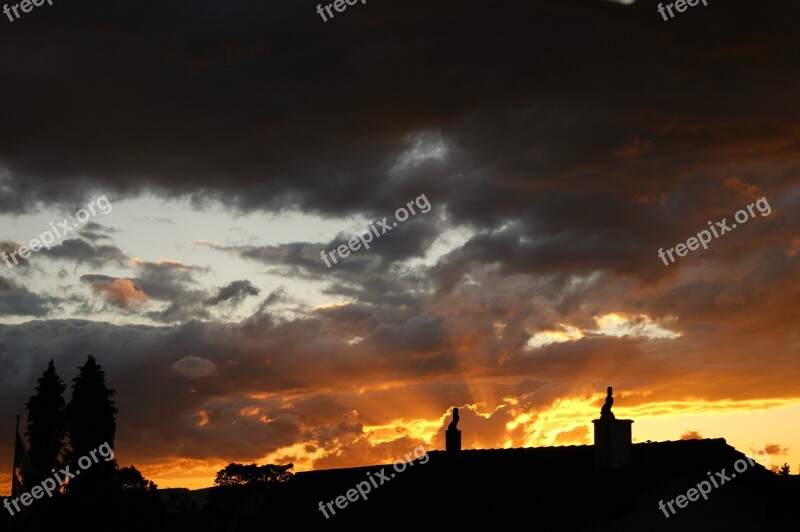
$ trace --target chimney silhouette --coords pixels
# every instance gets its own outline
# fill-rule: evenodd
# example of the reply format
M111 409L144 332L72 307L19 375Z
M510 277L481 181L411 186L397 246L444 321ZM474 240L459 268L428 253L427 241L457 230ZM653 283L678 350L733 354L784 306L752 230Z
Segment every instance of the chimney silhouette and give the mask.
M595 468L602 470L615 469L627 465L631 462L632 448L632 426L633 420L616 419L611 410L614 400L612 394L612 387L608 386L606 400L601 410L601 415L599 419L592 420L594 427L594 442Z
M453 418L446 431L446 452L450 455L458 454L461 450L461 431L457 427L459 419L458 408L453 408Z

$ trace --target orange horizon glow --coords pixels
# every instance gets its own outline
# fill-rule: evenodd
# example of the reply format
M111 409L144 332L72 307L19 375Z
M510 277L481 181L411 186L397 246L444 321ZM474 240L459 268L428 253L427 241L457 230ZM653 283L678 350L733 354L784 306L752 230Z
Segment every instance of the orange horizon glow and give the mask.
M616 395L615 415L621 419L633 419L633 442L679 440L684 433L695 430L704 438L724 438L729 445L746 454L762 447L778 445L781 449L780 454L771 455L769 466L788 463L795 475L800 465L800 427L780 425L780 420L789 418L800 419L800 398L747 401L674 401L645 403L625 408L625 394ZM501 408L511 409L514 418L505 425L504 441L498 443L497 439L486 439L485 444L469 432L469 428L460 423L465 448L497 448L590 445L592 441L591 420L597 418L604 394L595 394L588 400L582 397L558 399L547 409L540 412L514 411L516 399L509 397L501 404L490 410L475 404L461 405L462 420L471 413L476 417L488 419ZM186 488L191 490L212 487L217 472L234 460L194 460L182 458L172 458L149 463L145 460L132 461L142 474L161 488ZM437 418L397 419L383 425L364 426L364 437L373 446L390 443L400 436L406 436L413 441L421 441L427 450L439 449L437 437L449 421L451 413L449 409ZM294 456L295 472L314 470L313 462L325 454L320 452L311 453L304 451L301 443L265 455L255 463L287 463L286 456ZM399 457L388 452L371 459L359 460L357 456L341 456L341 468L390 463ZM130 465L130 452L123 447L116 451L120 467ZM10 486L7 475L0 484L0 490L9 491ZM255 411L247 410L241 415L254 415Z

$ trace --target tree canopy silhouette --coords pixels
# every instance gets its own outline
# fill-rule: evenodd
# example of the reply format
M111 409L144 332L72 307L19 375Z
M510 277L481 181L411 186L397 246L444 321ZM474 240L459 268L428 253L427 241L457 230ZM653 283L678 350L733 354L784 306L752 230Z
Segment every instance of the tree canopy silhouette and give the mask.
M122 490L131 491L157 491L157 486L155 483L144 478L142 474L132 465L132 466L120 468L117 476L119 484Z
M57 497L45 497L13 517L16 530L47 530L59 528L89 532L112 530L123 532L143 530L160 530L159 526L164 520L164 508L154 483L146 479L134 466L119 469L116 460L102 448L105 444L114 449L117 409L112 397L115 392L106 386L105 373L93 356L89 356L72 383L72 398L67 406L63 396L67 386L57 375L53 359L39 379L34 393L25 405L28 414L27 429L31 461L35 474L30 474L24 479L28 490L45 479L53 477L53 469L69 468L74 477L68 479L60 470L60 481L66 480L66 493Z
M116 415L118 411L111 397L115 394L114 390L108 389L105 382L105 373L92 355L89 355L85 364L79 368L79 375L73 379L72 392L72 398L66 409L71 450L74 459L84 456L103 443L108 443L113 449L116 429Z
M113 450L115 437L117 408L111 398L116 392L106 387L104 372L93 356L89 355L85 364L79 368L79 375L73 379L72 398L66 408L67 424L71 449L66 460L74 465L82 457L87 456L106 442ZM108 497L119 488L117 476L117 467L116 460L107 461L101 460L89 469L82 472L81 476L71 479L67 485L68 492L81 495L86 500L81 503L91 508L93 512L102 513L93 506L98 504L98 499Z
M25 479L26 485L34 485L51 476L51 470L60 467L65 444L66 433L65 402L63 396L66 386L56 372L52 358L47 368L39 379L34 394L25 405L27 412L27 430L26 434L29 444L29 453L34 474L32 478Z
M218 486L240 486L247 485L251 483L279 483L288 482L293 475L289 470L295 467L291 463L283 466L268 464L270 465L257 466L255 463L248 465L232 463L217 473L215 483Z

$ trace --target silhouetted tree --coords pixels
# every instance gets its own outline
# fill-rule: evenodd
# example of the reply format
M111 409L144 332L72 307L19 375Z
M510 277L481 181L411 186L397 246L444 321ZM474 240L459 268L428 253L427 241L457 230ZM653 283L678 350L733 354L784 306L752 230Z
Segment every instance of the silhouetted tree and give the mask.
M117 475L118 482L122 490L127 490L132 491L136 490L145 491L157 491L157 485L151 481L146 480L141 473L132 465L128 467L120 468Z
M247 465L232 463L217 473L215 481L216 486L209 491L205 505L201 512L201 518L206 530L249 530L257 528L264 521L259 512L269 500L276 512L285 506L288 484L293 475L289 470L293 468L293 464L282 465L268 465L258 466L254 464Z
M790 472L790 467L787 463L783 463L785 464L779 469L779 475L788 476Z
M73 380L71 400L66 410L71 450L71 458L75 460L87 455L102 444L107 442L113 449L116 429L116 415L118 411L111 397L115 394L114 390L108 389L105 382L105 373L93 356L89 355L85 364L79 368L79 375Z
M117 472L117 483L120 489L119 496L114 509L114 530L153 530L164 518L164 506L157 491L157 485L147 479L133 466L121 468Z
M64 392L66 388L65 384L56 373L53 360L51 359L46 370L38 380L38 384L33 395L26 404L27 416L27 434L31 464L34 471L33 478L25 480L28 485L38 484L45 478L52 476L51 469L59 469L64 448L66 429Z
M80 460L106 443L113 448L115 437L117 408L111 398L115 392L107 388L105 381L105 373L91 354L73 381L72 388L72 397L66 409L68 430L71 449L67 456L67 462L76 472ZM118 483L116 460L99 459L97 463L92 462L89 468L79 470L80 475L68 480L67 491L71 500L70 506L73 516L73 526L84 531L91 530L120 530L120 502L121 490Z
M216 486L240 486L247 485L253 482L261 483L288 482L293 475L289 470L295 467L291 463L283 466L277 465L268 465L258 466L254 464L247 465L232 463L218 472L215 481Z

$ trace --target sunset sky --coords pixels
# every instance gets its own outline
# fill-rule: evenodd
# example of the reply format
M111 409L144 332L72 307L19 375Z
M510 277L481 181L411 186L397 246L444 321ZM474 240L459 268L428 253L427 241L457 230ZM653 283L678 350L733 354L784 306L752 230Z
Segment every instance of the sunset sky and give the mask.
M68 385L90 353L102 364L118 405L116 457L162 487L206 487L228 462L293 463L298 471L391 462L416 448L443 449L450 408L460 407L464 449L589 444L608 384L614 386L616 417L633 419L634 442L720 437L744 453L765 446L774 464L800 467L800 46L796 30L800 4L788 0L708 2L665 22L652 1L560 0L450 1L368 0L322 22L312 1L76 1L38 7L15 22L0 21L0 248L11 252L102 196L114 206L11 269L0 260L0 454L0 492L9 493L15 422L51 358ZM431 205L328 269L320 257L423 195ZM667 266L657 254L686 240L763 198L767 209Z

